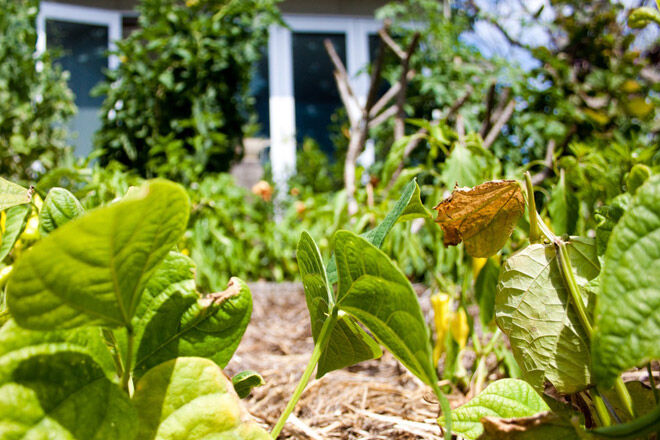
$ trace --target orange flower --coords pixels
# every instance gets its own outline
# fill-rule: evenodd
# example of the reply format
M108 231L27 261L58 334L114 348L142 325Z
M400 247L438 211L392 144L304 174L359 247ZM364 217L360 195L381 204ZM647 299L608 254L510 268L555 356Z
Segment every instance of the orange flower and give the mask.
M270 184L266 181L262 180L255 184L252 188L252 193L261 197L264 201L269 202L271 201L273 193L273 189Z

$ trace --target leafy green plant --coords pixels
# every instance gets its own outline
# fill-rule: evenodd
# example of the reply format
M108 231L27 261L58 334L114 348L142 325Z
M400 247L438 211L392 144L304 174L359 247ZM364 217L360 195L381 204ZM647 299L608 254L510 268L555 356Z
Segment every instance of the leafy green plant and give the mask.
M145 177L162 176L191 183L207 172L227 171L231 163L242 156L242 139L247 132L251 106L248 90L253 64L258 60L262 46L266 43L268 26L278 21L279 14L273 0L200 0L185 2L170 0L143 0L139 6L139 29L117 44L117 54L122 61L117 70L107 72L107 79L95 92L106 96L102 109L102 124L95 141L101 163L121 162Z
M298 244L297 255L310 316L315 345L311 358L292 397L271 434L276 439L316 368L318 378L331 371L366 360L379 357L382 353L378 343L382 344L407 368L422 381L431 387L439 400L447 422L448 435L452 436L449 402L440 389L433 361L429 335L416 295L408 280L379 248L387 234L397 221L429 216L419 199L419 189L414 179L406 186L401 197L393 209L379 226L360 237L348 231L337 231L334 240L334 256L325 267L316 244L309 234L303 233ZM359 326L358 321L371 332L371 337ZM332 286L336 281L337 285L336 293Z
M49 51L35 55L37 35L36 22L39 5L39 0L2 0L0 4L0 33L3 37L3 42L0 46L0 112L2 119L0 126L0 174L14 180L29 180L58 165L68 150L65 122L74 114L73 94L66 84L67 77L59 67L54 67Z
M474 422L481 421L486 431L480 439L498 438L497 432L521 432L519 438L567 437L572 438L642 438L660 427L660 402L652 379L652 392L624 383L618 375L628 368L643 365L660 356L656 343L660 336L657 303L660 297L652 265L657 262L660 242L653 232L659 228L660 208L658 176L651 176L631 194L632 200L625 213L597 235L607 234L605 253L598 251L597 239L554 235L537 214L530 179L527 173L530 244L506 260L501 270L495 300L495 321L509 339L524 380L548 401L552 400L543 394L549 384L561 395L576 394L589 395L590 405L584 416L596 421L599 428L585 431L573 410L553 400L549 405L557 414L550 416L536 414L549 409L543 405L519 416L501 414L489 404L491 389L501 382L496 382L472 401L452 413L456 420L468 420L462 433L466 438L477 438L484 430ZM439 218L459 214L468 221L468 228L486 231L503 211L488 212L490 203L477 188L468 191L475 199L457 200L453 197L442 203ZM520 419L518 429L513 431L505 423L481 419L485 415L499 417L537 417L533 420ZM498 232L491 232L492 241L500 243L510 232L501 227ZM513 406L528 402L527 396L507 396ZM644 394L655 400L655 408L639 404ZM515 223L519 214L508 214ZM503 181L489 183L503 188ZM627 422L610 426L614 420Z
M55 438L186 439L194 425L196 434L258 439L269 437L242 409L232 383L222 371L236 349L249 320L252 308L251 295L244 281L233 277L225 291L202 296L196 291L193 261L175 250L186 228L190 206L186 191L172 182L155 180L131 189L123 199L84 214L76 197L62 189L50 190L40 214L41 228L46 234L17 260L5 290L9 319L0 329L0 437L50 436ZM30 191L2 183L3 206L27 202Z

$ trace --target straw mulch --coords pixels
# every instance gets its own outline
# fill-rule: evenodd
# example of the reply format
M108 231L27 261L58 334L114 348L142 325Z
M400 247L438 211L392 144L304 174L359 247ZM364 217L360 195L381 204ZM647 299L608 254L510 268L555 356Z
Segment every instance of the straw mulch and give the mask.
M280 436L285 439L441 439L441 432L436 422L440 407L429 388L408 372L387 352L381 359L369 361L347 369L330 373L319 380L312 380ZM266 385L255 389L245 402L250 413L265 427L272 428L286 405L307 363L313 348L308 314L301 285L293 283L280 284L256 283L251 285L254 303L252 320L238 349L227 369L229 375L248 369L257 371L264 377ZM452 399L452 406L460 405L464 400L459 392ZM422 297L422 304L428 304L428 298Z

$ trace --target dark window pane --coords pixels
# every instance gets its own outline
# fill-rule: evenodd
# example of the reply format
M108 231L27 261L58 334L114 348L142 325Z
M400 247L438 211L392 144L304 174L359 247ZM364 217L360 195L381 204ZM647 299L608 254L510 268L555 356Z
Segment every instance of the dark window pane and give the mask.
M269 137L269 128L270 124L269 111L269 70L268 65L269 61L268 54L268 47L266 44L261 51L261 59L255 64L250 85L250 93L255 99L255 109L257 116L257 121L259 125L259 129L257 133L257 137Z
M102 97L93 98L88 94L94 86L103 79L103 69L108 67L108 60L105 53L108 49L108 28L104 26L70 22L48 19L46 23L46 39L48 48L59 50L57 61L63 69L70 72L69 86L76 95L76 105L84 107L92 106L99 107L103 101Z
M328 129L331 122L331 116L342 104L333 75L334 68L324 47L324 39L329 39L333 44L339 56L345 64L346 60L346 39L344 34L298 33L293 33L293 65L296 131L298 144L301 145L305 137L311 137L319 143L324 151L331 153L334 148L330 138Z

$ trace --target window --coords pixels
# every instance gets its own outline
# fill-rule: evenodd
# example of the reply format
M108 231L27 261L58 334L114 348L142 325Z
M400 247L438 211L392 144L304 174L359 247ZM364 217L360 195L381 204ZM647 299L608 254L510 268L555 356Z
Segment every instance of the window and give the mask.
M54 61L71 74L68 83L75 95L75 102L79 110L69 125L74 137L71 141L75 146L77 155L86 157L91 151L94 132L99 128L101 123L98 113L103 100L101 97L94 98L90 96L90 90L104 78L102 70L116 67L117 61L115 56L108 57L107 50L113 48L113 42L121 36L121 17L119 13L100 9L58 4L43 1L37 23L38 37L37 50L55 49L57 56Z

